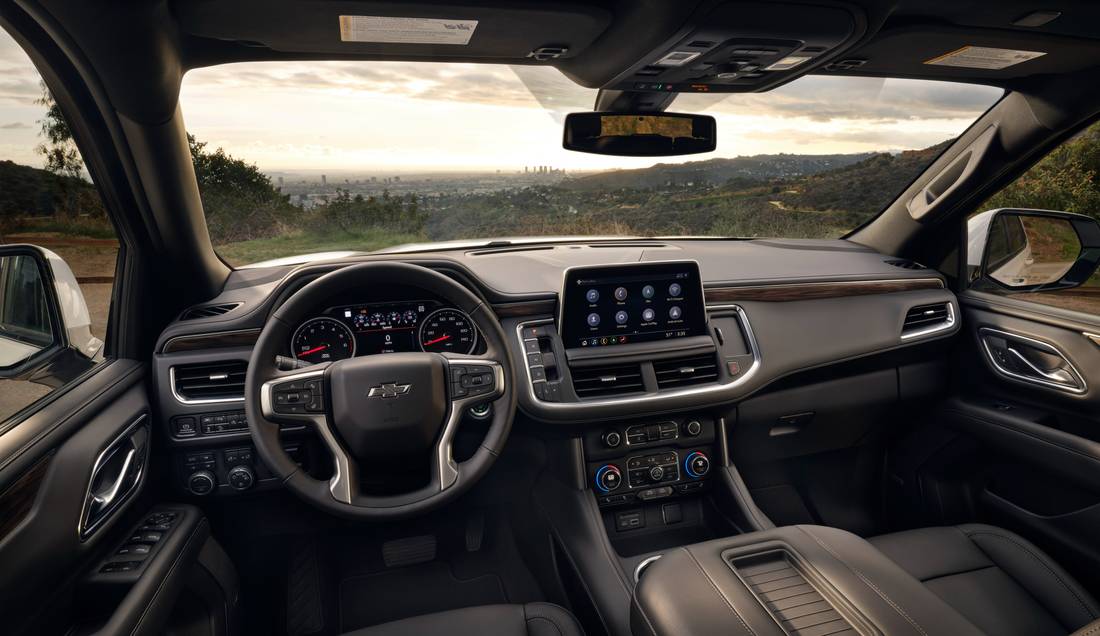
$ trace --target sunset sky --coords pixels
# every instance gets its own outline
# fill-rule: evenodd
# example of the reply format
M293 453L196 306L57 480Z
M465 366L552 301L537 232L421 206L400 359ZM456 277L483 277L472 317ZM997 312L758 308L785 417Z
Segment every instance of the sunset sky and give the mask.
M648 166L653 159L602 157L566 151L561 148L561 121L566 112L592 109L597 91L580 87L552 68L454 64L351 62L279 62L242 64L193 70L185 78L180 99L188 130L201 140L270 171L312 170L393 173L440 170L522 170L524 165L547 165L574 170ZM716 153L661 160L667 162L770 153L843 153L923 148L959 134L1001 95L993 88L921 81L826 77L805 77L772 92L740 95L682 95L669 110L712 113L718 120L719 141ZM33 102L40 94L37 75L24 54L5 32L0 31L0 158L37 166L43 163L34 151L43 108Z

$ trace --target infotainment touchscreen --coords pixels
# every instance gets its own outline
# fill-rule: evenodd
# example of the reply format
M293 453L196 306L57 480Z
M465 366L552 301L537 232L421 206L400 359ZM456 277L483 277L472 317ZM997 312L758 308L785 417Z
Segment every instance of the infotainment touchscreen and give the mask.
M706 315L699 266L693 262L661 262L609 266L579 267L566 270L559 328L566 348L619 346L634 343L706 335Z

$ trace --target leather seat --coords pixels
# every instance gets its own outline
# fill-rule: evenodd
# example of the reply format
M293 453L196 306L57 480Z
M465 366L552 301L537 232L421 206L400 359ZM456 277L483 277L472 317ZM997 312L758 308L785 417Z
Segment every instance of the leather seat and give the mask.
M492 605L472 607L409 618L366 628L347 633L343 636L449 636L469 634L491 634L495 636L583 636L583 631L574 617L565 609L549 603L531 603L524 605Z
M969 524L956 527L940 527L912 530L870 538L870 543L909 573L984 632L1001 636L1058 634L1063 636L1086 625L1100 617L1100 607L1079 584L1037 547L1014 533L988 525Z

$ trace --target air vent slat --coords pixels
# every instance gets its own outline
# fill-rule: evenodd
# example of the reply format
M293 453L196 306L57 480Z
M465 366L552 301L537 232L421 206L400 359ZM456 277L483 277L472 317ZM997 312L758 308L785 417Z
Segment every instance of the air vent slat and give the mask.
M181 321L212 317L223 315L239 307L241 303L222 303L218 304L192 307L184 311L180 318Z
M209 363L173 366L174 389L176 394L184 400L222 400L243 398L247 365L245 361L234 360Z
M615 365L606 367L587 367L571 368L571 372L574 389L579 398L583 398L625 394L644 391L644 385L640 365Z
M672 388L717 381L719 377L719 371L716 359L712 353L704 355L654 362L654 369L659 389Z
M917 306L908 310L905 317L902 330L904 334L950 322L950 313L949 306L947 302Z

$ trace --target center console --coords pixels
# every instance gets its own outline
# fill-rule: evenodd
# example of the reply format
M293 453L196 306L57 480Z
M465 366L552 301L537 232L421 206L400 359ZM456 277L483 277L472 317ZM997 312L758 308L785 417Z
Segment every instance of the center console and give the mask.
M866 541L843 530L817 526L791 526L699 543L666 553L646 567L634 589L631 616L633 634L692 636L716 634L767 636L843 634L880 635L978 634L975 627L944 601Z

